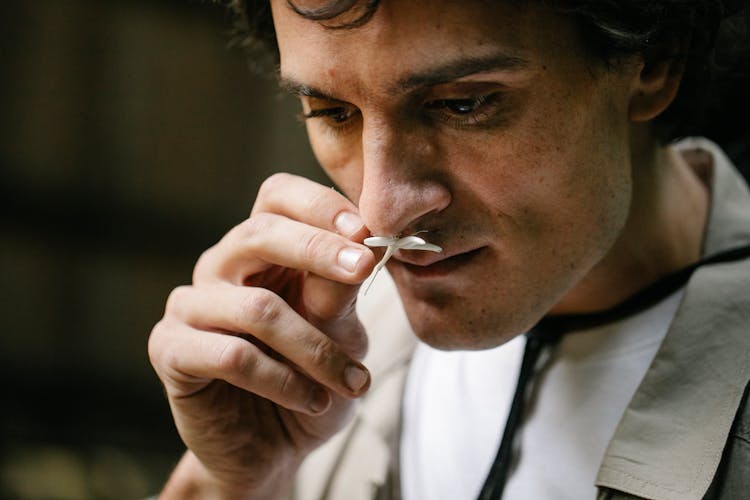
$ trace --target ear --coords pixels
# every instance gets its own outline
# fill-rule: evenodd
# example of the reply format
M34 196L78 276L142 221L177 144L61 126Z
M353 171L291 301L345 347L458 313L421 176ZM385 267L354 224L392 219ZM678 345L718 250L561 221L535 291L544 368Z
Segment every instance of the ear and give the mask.
M676 44L669 50L664 50L664 47L643 53L640 69L636 77L628 111L630 120L636 122L645 122L653 119L663 112L673 101L678 91L685 67L684 44Z

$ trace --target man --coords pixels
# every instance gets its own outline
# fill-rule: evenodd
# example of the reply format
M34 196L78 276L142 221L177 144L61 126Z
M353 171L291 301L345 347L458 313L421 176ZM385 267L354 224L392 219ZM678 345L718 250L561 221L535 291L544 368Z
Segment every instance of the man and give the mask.
M198 259L192 286L176 288L148 344L152 362L166 389L178 430L189 449L164 489L163 498L475 498L579 498L735 498L750 473L744 393L750 377L747 286L750 282L750 194L719 149L705 140L665 146L688 118L723 7L713 2L668 2L352 1L275 0L242 4L257 36L278 50L280 85L299 96L314 153L339 190L283 174L272 176L261 189L250 216ZM443 251L398 250L387 264L395 289L381 277L366 296L357 293L382 254L362 244L369 235L392 237L416 234Z

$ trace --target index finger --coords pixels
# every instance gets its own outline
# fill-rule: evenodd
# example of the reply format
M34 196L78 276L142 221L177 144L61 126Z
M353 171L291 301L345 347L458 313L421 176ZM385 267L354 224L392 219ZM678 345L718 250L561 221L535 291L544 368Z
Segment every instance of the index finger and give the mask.
M369 232L360 218L357 207L343 195L332 189L306 178L286 173L279 173L271 176L261 186L251 215L263 212L269 212L285 216L291 219L324 229L335 232L353 241L362 242Z
M369 233L358 214L358 209L351 201L333 189L302 177L281 173L268 178L261 188L252 213L267 211L339 234L361 244ZM366 350L366 337L356 316L354 306L359 285L345 284L318 274L312 274L307 277L302 298L307 318L313 325L318 326L347 352L358 358L363 357Z

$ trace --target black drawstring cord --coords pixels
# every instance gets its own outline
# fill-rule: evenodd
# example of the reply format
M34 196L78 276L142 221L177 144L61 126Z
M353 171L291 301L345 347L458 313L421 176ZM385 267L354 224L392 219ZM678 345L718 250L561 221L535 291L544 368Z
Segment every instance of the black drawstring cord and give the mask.
M526 344L516 387L502 439L497 454L489 472L483 488L477 500L494 500L502 498L503 490L506 482L511 459L513 441L518 427L522 421L523 411L527 397L527 384L533 377L538 359L545 346L554 344L561 336L551 331L543 332L536 328L526 335Z
M545 347L553 347L565 333L576 330L582 330L613 322L638 313L657 303L682 287L697 268L705 265L738 260L750 257L750 245L728 250L705 258L693 264L661 278L651 285L638 292L620 304L606 311L586 314L576 314L552 316L544 318L526 335L526 345L514 395L499 448L477 500L501 500L512 460L512 447L518 428L522 421L528 393L527 386L533 377L539 357Z

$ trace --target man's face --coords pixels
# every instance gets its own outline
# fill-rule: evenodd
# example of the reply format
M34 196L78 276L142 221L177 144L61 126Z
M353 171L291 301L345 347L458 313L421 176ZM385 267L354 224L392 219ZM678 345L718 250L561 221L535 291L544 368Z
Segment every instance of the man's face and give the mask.
M426 241L442 246L443 253L399 251L387 266L395 281L411 324L419 337L435 347L474 349L495 346L526 330L548 311L566 312L579 306L570 300L571 292L603 257L621 232L627 217L631 194L628 107L634 73L624 68L605 70L587 58L571 22L540 7L515 7L504 2L384 1L366 25L351 29L331 29L293 13L284 0L271 1L280 50L282 83L300 94L311 144L319 163L349 198L358 204L361 216L374 236L408 235L421 230Z

